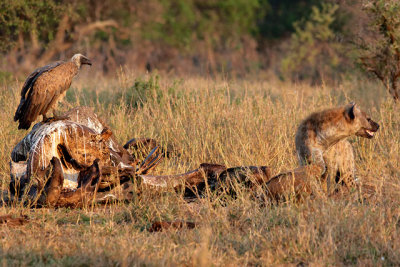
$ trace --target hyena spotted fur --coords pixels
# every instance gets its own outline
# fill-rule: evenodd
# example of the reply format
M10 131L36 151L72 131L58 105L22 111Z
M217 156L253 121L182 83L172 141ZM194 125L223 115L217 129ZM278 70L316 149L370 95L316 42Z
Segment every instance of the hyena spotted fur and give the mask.
M339 182L343 182L349 189L355 187L355 168L353 148L346 138L355 135L371 139L380 126L375 122L363 111L353 102L341 107L329 109L313 113L302 122L298 128L295 139L296 149L300 165L316 164L324 168L322 178L326 180L332 173Z

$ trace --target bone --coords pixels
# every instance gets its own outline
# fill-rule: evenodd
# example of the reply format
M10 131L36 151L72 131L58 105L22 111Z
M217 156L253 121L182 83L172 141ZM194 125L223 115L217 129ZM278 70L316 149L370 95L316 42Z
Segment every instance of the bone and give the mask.
M264 166L257 167L257 166L227 168L223 165L206 163L202 163L198 168L182 174L172 175L139 175L143 184L146 185L156 187L169 187L177 188L183 186L191 188L192 187L196 187L205 183L213 187L224 184L227 179L233 179L239 182L243 182L250 187L263 184L271 178L271 172L269 168Z

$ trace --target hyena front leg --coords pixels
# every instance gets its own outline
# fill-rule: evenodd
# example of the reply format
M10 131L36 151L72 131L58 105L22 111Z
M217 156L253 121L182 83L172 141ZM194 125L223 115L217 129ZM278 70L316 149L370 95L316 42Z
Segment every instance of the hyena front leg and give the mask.
M347 189L351 190L357 187L356 178L356 169L355 164L354 153L353 148L351 144L348 140L342 140L330 148L324 155L330 173L336 179L331 183L334 183L334 187L336 187L344 185Z

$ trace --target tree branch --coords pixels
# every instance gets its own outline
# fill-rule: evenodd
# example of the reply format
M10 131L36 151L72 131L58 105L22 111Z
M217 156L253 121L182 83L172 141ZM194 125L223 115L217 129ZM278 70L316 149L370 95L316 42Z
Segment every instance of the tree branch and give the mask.
M80 41L83 37L84 36L94 31L99 29L103 30L108 27L113 27L117 28L118 27L118 23L114 20L110 19L111 20L100 21L96 21L85 26L77 27L76 28L76 32L78 36L77 40Z

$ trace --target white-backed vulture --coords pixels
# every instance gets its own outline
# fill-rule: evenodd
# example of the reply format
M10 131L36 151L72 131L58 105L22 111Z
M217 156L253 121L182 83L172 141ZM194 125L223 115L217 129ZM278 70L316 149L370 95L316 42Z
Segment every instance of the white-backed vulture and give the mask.
M19 121L18 129L29 129L32 122L34 122L39 115L43 115L43 122L47 119L46 114L51 107L52 107L65 96L66 91L70 86L73 78L78 72L80 68L83 64L91 65L91 61L86 57L80 54L75 54L69 62L58 61L37 69L28 76L22 88L21 95L21 100L14 117L14 121Z

